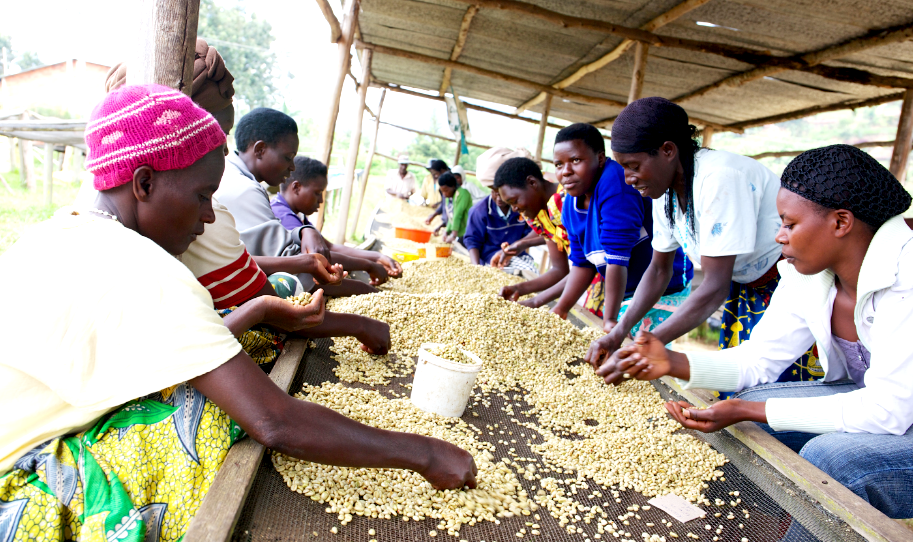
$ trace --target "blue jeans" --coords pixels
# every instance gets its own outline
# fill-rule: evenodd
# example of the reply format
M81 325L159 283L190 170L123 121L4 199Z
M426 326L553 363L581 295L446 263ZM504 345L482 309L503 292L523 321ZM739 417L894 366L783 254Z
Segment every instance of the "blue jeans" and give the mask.
M908 429L904 435L890 435L837 432L819 435L793 431L775 432L766 424L758 424L766 431L879 510L892 518L913 518L913 428ZM860 388L849 379L835 382L781 382L762 385L747 389L735 394L734 398L752 401L764 401L770 398L792 398L828 396L853 391Z

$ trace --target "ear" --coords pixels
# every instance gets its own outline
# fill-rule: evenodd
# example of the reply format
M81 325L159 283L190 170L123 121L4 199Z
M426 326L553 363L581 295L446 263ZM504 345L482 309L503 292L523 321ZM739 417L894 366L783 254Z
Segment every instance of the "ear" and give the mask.
M539 181L535 176L529 175L526 179L526 183L529 188L536 188L538 185Z
M265 153L267 148L267 144L262 140L258 140L253 146L253 152L254 156L258 159L262 159Z
M137 201L144 202L148 202L154 190L158 179L155 171L150 166L141 166L134 171L132 186L134 195Z
M606 155L604 151L600 151L597 155L597 156L598 161L600 169L604 167L607 160L607 159Z
M678 157L678 149L676 144L670 141L665 141L659 149L661 153L667 160L671 160Z
M842 238L848 235L852 231L855 226L855 218L852 211L842 209L831 211L832 218L834 221L834 233L837 238Z

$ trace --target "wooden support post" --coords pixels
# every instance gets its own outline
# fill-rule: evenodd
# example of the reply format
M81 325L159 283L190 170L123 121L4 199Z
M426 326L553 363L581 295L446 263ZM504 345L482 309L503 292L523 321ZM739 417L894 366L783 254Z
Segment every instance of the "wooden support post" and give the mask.
M890 163L890 172L903 184L905 180L906 168L913 138L913 89L905 90L893 151Z
M342 32L340 24L333 11L332 8L327 0L317 0L317 3L327 21L330 28L330 39L331 43L338 43L342 36Z
M130 66L127 75L127 84L145 84L152 83L164 85L181 91L189 96L192 90L193 63L196 44L200 0L142 0L142 8L143 15L140 27L136 33L137 38L132 56L128 62Z
M628 98L628 104L640 98L642 93L648 54L649 48L649 44L642 42L636 42L635 47L634 67L633 69L631 85Z
M350 67L350 51L354 36L360 0L348 0L343 21L342 36L338 43L338 65L339 69L330 99L331 100L327 118L322 135L321 149L319 159L329 168L332 154L333 142L343 86ZM318 230L322 230L326 207L326 194L324 194L324 203L319 208L315 222L315 226Z
M11 137L6 137L9 147L9 167L8 171L12 171L15 167L17 161L17 157L16 140Z
M54 144L45 141L44 176L44 185L45 205L49 207L52 205L53 193L53 175L55 167L54 160Z
M453 163L454 166L458 165L460 159L462 155L462 146L460 141L456 141L456 148L455 157Z
M706 148L710 148L713 136L715 132L714 128L707 126L702 131L702 141L701 146Z
M344 243L346 236L347 224L357 162L359 152L365 106L366 93L369 86L372 51L366 48L363 52L362 59L363 68L362 75L362 83L358 96L358 103L346 166L341 203L341 208L339 213L335 238L334 242L338 244Z
M478 6L470 5L464 14L458 34L456 42L451 53L450 60L456 61L459 57L464 47L472 20L479 9ZM443 97L451 83L452 68L448 67L444 69L441 86L439 88L439 95Z
M381 95L375 120L375 131L373 136L366 163L366 168L362 176L361 183L361 188L358 201L356 208L355 219L352 232L357 235L360 216L366 191L368 180L370 176L372 163L375 155L378 136L383 105L385 99L386 89L384 89Z
M534 160L541 161L546 129L552 101L552 94L548 93L546 96L542 114L540 121Z
M32 155L32 147L31 142L27 140L19 139L20 176L21 183L30 190L34 189L34 173L33 175L34 165Z

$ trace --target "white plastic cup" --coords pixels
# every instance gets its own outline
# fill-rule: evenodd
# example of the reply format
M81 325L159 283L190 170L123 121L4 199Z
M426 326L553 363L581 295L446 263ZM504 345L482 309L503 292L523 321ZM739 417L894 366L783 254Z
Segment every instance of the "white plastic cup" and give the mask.
M466 364L454 362L430 353L427 349L435 345L435 343L423 343L418 351L418 360L414 376L410 399L414 405L423 410L447 417L461 417L467 405L478 374L482 367L483 361L473 353L463 350L464 354L475 360L478 364Z

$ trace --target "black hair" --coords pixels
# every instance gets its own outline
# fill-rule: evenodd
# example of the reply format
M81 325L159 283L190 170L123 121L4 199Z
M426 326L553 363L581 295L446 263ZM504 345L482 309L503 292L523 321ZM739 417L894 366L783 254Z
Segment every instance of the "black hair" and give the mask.
M235 128L235 143L239 152L245 152L252 145L259 141L263 141L269 145L273 145L289 134L297 134L298 130L297 124L293 118L282 112L268 108L256 108L241 118Z
M493 187L497 189L505 185L521 189L526 188L526 181L529 176L533 176L538 180L544 182L544 178L540 168L533 160L525 157L516 157L507 160L497 170L494 178Z
M446 187L444 186L455 188L457 187L457 181L455 177L452 173L448 171L439 176L438 181L438 185L442 187Z
M592 125L584 123L575 123L560 130L556 136L554 144L556 144L568 141L581 140L596 154L605 153L605 142L602 135L596 127Z
M431 169L442 173L446 172L450 169L444 161L437 159L433 159L435 160L431 160L429 169Z
M295 181L302 185L305 185L321 177L326 177L328 173L328 168L321 161L301 155L297 155L294 160L295 169L286 180L284 180L280 186L281 190L285 190Z
M679 160L682 166L683 174L685 209L681 210L686 218L686 224L690 223L692 235L696 233L696 224L693 200L693 187L695 168L695 154L702 148L697 138L698 130L694 125L688 124L687 132L683 135L669 140L677 146L679 156ZM665 207L665 213L671 228L675 223L675 215L674 211L676 195L671 186L667 191L667 195ZM656 156L659 152L659 147L646 152L651 156Z

